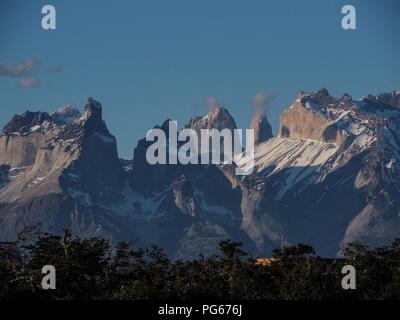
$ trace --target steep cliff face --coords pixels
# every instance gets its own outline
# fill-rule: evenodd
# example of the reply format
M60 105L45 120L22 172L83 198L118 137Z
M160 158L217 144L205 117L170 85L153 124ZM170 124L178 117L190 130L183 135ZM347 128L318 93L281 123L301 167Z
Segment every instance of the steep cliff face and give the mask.
M272 133L272 129L271 126L268 121L266 115L258 113L256 113L252 119L251 123L250 128L254 130L254 144L258 144L267 140L273 137Z
M150 165L146 159L146 150L154 142L148 142L144 137L138 143L134 151L134 155L132 173L130 176L130 181L132 188L145 194L149 194L154 192L158 192L172 183L175 179L183 174L187 175L197 170L199 165L192 166L190 165L182 165L179 163L172 165ZM220 131L224 129L228 129L232 131L237 128L235 122L230 114L225 108L220 107L210 110L207 114L202 117L192 117L184 127L186 129L192 129L197 133L198 139L198 154L201 155L201 129L216 129ZM160 126L155 126L155 128L161 129L165 134L167 141L169 138L169 122L172 120L167 120ZM222 137L220 151L224 151L224 140ZM213 145L210 138L209 149L206 151L212 151ZM168 154L169 150L167 148L167 159L169 158ZM179 146L183 143L178 143L178 148Z
M45 135L38 133L33 133L28 136L12 135L4 135L0 136L0 163L8 164L13 168L18 168L30 166L34 164L38 150L45 142Z
M13 118L0 135L0 236L2 240L11 239L22 226L40 223L42 230L58 233L67 226L75 233L84 237L99 235L109 237L114 241L137 239L142 247L154 242L164 248L171 258L190 258L200 253L210 254L215 252L218 241L228 238L243 242L247 250L255 254L266 256L285 239L285 244L309 243L323 256L335 256L344 244L355 239L376 244L387 243L400 234L400 91L365 97L356 101L346 94L339 98L331 97L325 88L313 93L301 92L297 100L282 114L279 135L275 137L270 136L266 118L254 117L252 127L256 130L255 165L254 172L248 176L236 176L235 167L245 165L242 155L235 157L234 163L223 165L180 164L150 165L146 159L146 150L152 142L141 139L135 148L133 162L118 159L116 142L103 121L101 104L92 99L88 100L83 115L70 105L52 114L29 112ZM226 109L217 107L204 116L192 118L185 127L200 133L201 129L235 130L236 124ZM169 119L159 127L169 136Z
M4 186L9 180L9 171L10 167L7 165L0 165L0 188Z
M257 146L255 152L255 174L265 176L269 190L264 199L271 199L265 210L282 224L283 232L288 242L294 243L300 241L310 243L323 254L332 256L341 249L339 245L357 239L381 244L392 240L399 234L400 190L398 183L400 179L399 161L400 109L398 104L399 92L370 96L354 101L347 94L339 99L331 97L324 88L313 94L301 92L298 98L281 116L280 130L279 135Z
M0 159L2 165L8 167L8 183L0 190L0 224L3 239L12 238L23 225L40 223L43 229L59 233L63 227L69 227L82 236L102 232L95 228L96 222L104 212L100 212L99 217L94 217L94 212L103 211L96 203L108 203L116 200L123 185L124 174L117 155L115 138L109 133L101 117L101 105L90 97L82 115L74 108L60 109L64 112L50 114L25 112L22 116L16 116L6 126L0 139ZM115 221L106 223L115 226Z
M350 112L357 113L350 97L346 94L340 99L333 98L329 95L327 90L323 88L317 92L310 94L302 91L292 105L281 114L280 119L279 136L294 139L307 139L325 142L333 142L338 146L343 144L347 136L342 130L340 121L345 112Z
M0 163L5 163L9 165L13 168L27 167L33 165L40 147L44 145L49 136L57 134L61 126L71 122L80 116L80 113L75 106L70 105L65 107L60 108L60 110L51 114L43 112L32 112L28 111L21 115L15 115L12 119L3 129L0 138Z
M233 151L234 145L234 140L235 135L234 131L237 127L235 122L233 118L228 111L223 107L217 107L211 109L207 114L202 117L195 117L191 118L185 126L185 128L189 128L193 130L197 133L198 139L198 150L199 154L205 153L207 152L211 154L214 152L218 153L218 149L221 154L225 152L225 138L222 134L221 140L220 138L221 143L213 144L213 139L209 138L205 138L209 140L209 147L206 151L202 149L202 142L204 138L200 132L205 129L210 130L215 129L220 132L227 128L230 132L233 141L229 144Z
M257 236L257 245L251 238L251 228L242 227L243 215L242 210L246 211L251 221L253 212L257 206L254 202L258 202L259 195L253 194L250 199L251 187L234 174L235 165L190 165L175 164L151 165L146 161L145 153L151 143L141 139L135 149L132 169L129 180L132 189L146 199L154 204L150 218L152 231L156 236L155 242L160 243L173 258L188 258L200 253L208 255L216 251L219 240L231 238L243 241L246 248L255 254L258 250L264 253L270 252L275 245L269 234L264 233ZM192 118L185 127L193 129L200 134L201 129L233 130L237 127L228 111L222 108L212 109L206 116ZM160 126L155 127L162 129L169 139L168 125L169 119ZM142 220L146 218L137 214L134 219ZM144 203L139 206L144 207Z

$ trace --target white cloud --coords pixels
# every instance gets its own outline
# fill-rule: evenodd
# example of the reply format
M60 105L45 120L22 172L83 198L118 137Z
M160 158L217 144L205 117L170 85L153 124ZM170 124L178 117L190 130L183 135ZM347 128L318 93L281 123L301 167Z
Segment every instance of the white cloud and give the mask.
M38 88L41 86L41 82L38 79L34 78L29 78L27 79L22 79L18 82L17 86L20 88L27 88L31 87L34 88Z
M268 110L270 102L274 95L269 93L257 93L252 99L250 102L250 106L254 113L266 114Z
M206 105L209 109L213 109L224 106L215 98L216 97L210 96L206 99L205 103Z
M34 59L29 58L22 62L21 63L13 64L0 63L0 76L13 77L25 77L29 75L30 75L36 71L39 65L39 61Z

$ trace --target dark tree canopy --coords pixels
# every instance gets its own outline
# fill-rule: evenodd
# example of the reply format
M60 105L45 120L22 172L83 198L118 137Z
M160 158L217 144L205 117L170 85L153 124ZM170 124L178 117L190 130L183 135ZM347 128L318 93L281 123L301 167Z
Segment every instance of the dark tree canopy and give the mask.
M324 259L316 255L313 247L303 244L273 250L273 258L264 263L250 257L241 248L242 244L229 240L220 241L220 253L210 257L199 255L198 259L187 261L170 261L162 249L154 245L146 249L136 248L135 243L122 242L113 247L107 240L100 238L82 239L72 236L68 230L64 230L63 236L42 233L33 241L28 241L24 232L18 234L16 242L0 244L0 299L118 299L125 300L148 299L198 299L202 298L231 299L313 300L330 299L400 299L400 238L388 246L372 248L360 243L352 243L344 250L342 259ZM345 290L340 286L343 276L341 272L343 265L352 264L357 272L357 290ZM41 270L44 265L53 265L56 270L57 288L53 290L42 290L41 283L43 276Z

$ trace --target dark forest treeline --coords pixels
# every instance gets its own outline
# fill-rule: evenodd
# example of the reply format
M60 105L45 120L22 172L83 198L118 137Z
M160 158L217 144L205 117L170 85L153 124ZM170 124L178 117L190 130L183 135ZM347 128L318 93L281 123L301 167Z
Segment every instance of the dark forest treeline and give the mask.
M344 250L344 259L324 259L317 256L311 247L303 244L274 250L273 255L274 260L267 265L257 264L255 259L250 258L241 249L241 244L229 240L221 241L219 254L206 258L202 256L190 261L170 261L160 248L153 246L148 249L135 248L134 244L124 242L113 248L107 240L100 238L82 239L73 237L66 229L62 237L45 233L38 236L35 241L27 242L25 231L18 234L18 240L12 243L3 243L0 247L0 299L157 299L270 299L274 300L321 299L400 299L400 238L390 246L371 248L361 243L354 243ZM341 284L343 276L341 272L343 265L352 264L356 270L357 290L343 290ZM43 265L53 265L56 270L56 290L43 290L41 286L43 276L41 272Z

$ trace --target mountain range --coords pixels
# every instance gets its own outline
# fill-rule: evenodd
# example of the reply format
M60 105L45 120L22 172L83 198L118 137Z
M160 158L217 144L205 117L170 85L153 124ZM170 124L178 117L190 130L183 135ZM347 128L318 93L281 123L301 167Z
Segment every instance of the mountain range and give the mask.
M256 113L250 125L255 134L255 164L253 173L247 176L235 176L235 167L244 165L243 157L237 156L232 164L184 165L180 164L150 165L146 160L146 150L151 143L142 138L134 148L133 160L119 160L116 139L109 131L102 117L102 105L92 98L88 99L83 114L71 104L53 113L27 111L21 115L15 115L3 129L0 138L0 241L14 240L17 231L26 226L39 225L40 230L58 234L67 227L76 235L83 237L101 236L109 238L112 242L134 240L142 247L153 243L162 247L171 258L191 259L201 253L207 255L215 253L218 241L229 238L243 242L245 249L257 256L269 256L275 247L303 242L312 245L321 256L336 257L346 243L357 240L376 245L386 244L400 235L400 91L367 96L355 101L346 93L340 98L332 97L325 88L313 93L300 92L296 100L281 114L278 136L273 136L266 114ZM236 129L235 121L225 107L214 107L206 115L193 117L184 127L198 131L202 129ZM169 119L156 127L165 131L167 138Z

